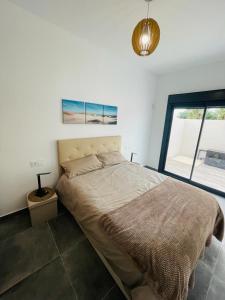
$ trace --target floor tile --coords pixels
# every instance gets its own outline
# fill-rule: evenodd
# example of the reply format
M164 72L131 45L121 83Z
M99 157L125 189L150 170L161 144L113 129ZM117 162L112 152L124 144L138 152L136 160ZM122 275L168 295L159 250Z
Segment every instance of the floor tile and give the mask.
M60 252L63 253L68 250L72 247L78 242L82 239L86 238L85 237L77 223L75 221L73 217L68 213L66 213L62 215L57 217L57 218L50 221L49 220L49 224L53 234L55 240Z
M67 212L68 212L68 211L62 203L62 202L58 200L57 204L58 210L58 216L59 216Z
M195 285L194 289L189 290L188 299L189 300L205 300L213 274L210 268L204 262L200 260L198 263L196 270L195 277Z
M76 291L79 300L88 300L92 299L97 300L101 300L106 294L115 284L115 283L111 276L108 272L99 258L95 251L87 240L83 240L70 250L63 254L63 259L65 268L69 275L74 288Z
M224 300L225 298L225 282L223 279L223 281L219 279L215 276L214 276L210 286L206 300Z
M102 300L126 300L125 296L123 294L119 288L119 287L115 285L107 294Z
M49 226L46 224L39 226L30 228L7 239L1 242L0 243L0 256L1 260L0 277L0 294L4 291L11 287L25 278L33 272L37 270L45 265L58 256L58 252L52 237Z
M214 196L217 200L220 205L221 208L225 216L225 198L215 195Z
M0 219L0 241L2 241L4 239L14 235L27 229L32 226L31 225L30 218L28 210L23 210L25 211L22 211L17 214L11 216L7 216Z
M13 287L4 294L2 295L1 299L4 300L51 300L76 300L76 297L70 284L67 277L59 257L53 261L40 270L36 272Z
M225 284L225 249L224 244L221 248L221 249L217 262L215 269L215 270L214 274L220 279L224 281L224 286ZM225 300L225 296L224 294L224 298Z
M206 264L210 267L212 272L213 272L216 266L219 255L221 251L221 247L222 245L220 241L218 241L214 236L212 239L212 242L210 246L205 248L205 250L204 257L201 258L205 263Z

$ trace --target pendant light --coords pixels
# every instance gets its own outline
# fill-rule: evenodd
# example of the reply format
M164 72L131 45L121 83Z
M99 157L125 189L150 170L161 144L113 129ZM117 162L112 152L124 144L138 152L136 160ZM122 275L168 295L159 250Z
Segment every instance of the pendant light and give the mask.
M154 19L150 18L149 17L149 4L151 0L146 0L144 1L148 2L147 17L139 22L136 26L133 32L132 39L132 45L134 50L137 55L142 56L147 56L151 54L155 50L158 45L160 38L160 29L158 24Z

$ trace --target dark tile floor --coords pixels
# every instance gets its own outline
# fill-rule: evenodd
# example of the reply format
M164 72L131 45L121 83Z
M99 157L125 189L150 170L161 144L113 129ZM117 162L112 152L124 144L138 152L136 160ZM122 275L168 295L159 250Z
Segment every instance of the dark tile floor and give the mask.
M121 300L125 299L121 292L86 238L83 234L71 215L60 205L59 214L57 218L39 226L31 227L28 211L25 211L17 215L0 220L0 298L3 300L53 300L112 300L114 299Z
M71 215L60 205L58 217L40 226L31 227L28 212L25 211L17 215L6 218L0 219L0 298L4 300L62 300L125 300L125 298L102 263L90 244L83 234ZM188 300L225 300L225 252L224 245L214 239L212 245L207 249L204 257L199 261L196 272L196 284L194 289L189 292ZM225 199L219 199L223 206L225 208Z

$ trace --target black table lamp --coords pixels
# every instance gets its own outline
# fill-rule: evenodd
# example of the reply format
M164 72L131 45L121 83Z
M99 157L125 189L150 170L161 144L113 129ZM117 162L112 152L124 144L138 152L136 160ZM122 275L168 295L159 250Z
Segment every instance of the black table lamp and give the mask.
M137 154L138 153L131 152L130 162L134 161L133 160L133 156Z
M41 180L40 176L43 175L47 175L52 173L50 172L46 172L48 173L40 173L36 174L38 179L38 188L35 192L35 195L38 197L43 197L48 194L48 191L44 188L41 187Z

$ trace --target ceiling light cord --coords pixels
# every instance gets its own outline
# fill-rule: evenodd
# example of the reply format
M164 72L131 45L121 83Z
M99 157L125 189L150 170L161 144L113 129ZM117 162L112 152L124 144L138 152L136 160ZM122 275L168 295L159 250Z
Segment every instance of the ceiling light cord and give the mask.
M148 2L147 6L148 4L147 13L147 20L149 17L149 9L150 1L148 1Z

